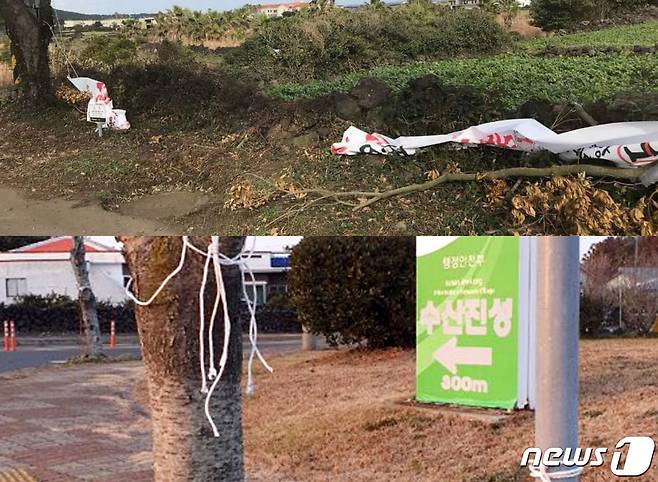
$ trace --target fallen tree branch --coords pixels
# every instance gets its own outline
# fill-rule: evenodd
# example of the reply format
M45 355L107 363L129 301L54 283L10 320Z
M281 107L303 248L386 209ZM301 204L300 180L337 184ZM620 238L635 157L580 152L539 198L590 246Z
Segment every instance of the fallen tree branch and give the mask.
M443 184L459 182L468 182L499 179L516 178L536 178L584 174L593 177L609 178L637 183L641 182L641 176L653 166L638 168L622 168L582 164L572 164L570 165L555 165L543 168L518 167L501 169L493 171L470 173L447 173L427 182L409 185L383 192L351 191L334 191L323 189L300 189L294 194L314 194L322 197L316 201L332 198L336 200L343 198L356 198L363 201L352 209L357 212L382 200L413 193L429 190ZM252 174L252 175L264 181L269 182L264 179Z
M432 189L442 184L457 182L467 182L521 177L534 178L584 174L590 176L612 178L622 180L639 182L646 168L621 168L591 165L557 165L544 168L517 167L479 173L448 173L425 183L409 185L383 192L334 192L323 190L304 190L308 193L313 193L325 196L369 198L353 208L353 212L360 210L382 200L411 193L415 193Z
M578 116L590 126L596 126L600 123L592 117L584 108L580 103L574 102L572 104Z

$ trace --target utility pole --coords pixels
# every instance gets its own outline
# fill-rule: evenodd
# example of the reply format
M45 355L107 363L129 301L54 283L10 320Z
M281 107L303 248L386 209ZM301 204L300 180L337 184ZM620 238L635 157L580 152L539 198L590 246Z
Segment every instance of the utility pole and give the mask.
M538 268L536 384L535 445L543 451L549 448L575 449L578 445L578 354L579 332L579 242L578 236L566 237L553 237L547 236L538 238ZM580 479L573 467L545 467L548 476L552 473L561 472L560 482L576 482Z

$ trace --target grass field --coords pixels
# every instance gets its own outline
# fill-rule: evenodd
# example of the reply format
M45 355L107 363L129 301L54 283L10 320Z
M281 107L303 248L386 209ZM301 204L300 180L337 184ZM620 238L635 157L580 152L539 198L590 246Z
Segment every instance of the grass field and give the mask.
M616 47L631 47L636 45L651 46L658 43L658 22L654 21L640 24L604 29L588 32L539 38L535 38L519 41L518 45L522 48L528 51L536 51L550 45L562 47L607 47L611 46Z
M658 43L658 22L610 28L589 32L521 40L516 43L516 51L488 57L461 58L429 62L420 62L407 65L382 65L369 70L356 72L327 81L318 81L306 83L285 83L270 90L268 94L286 99L311 98L337 91L348 92L361 78L370 77L380 79L397 91L405 87L410 80L429 74L437 75L445 84L471 86L482 92L499 99L504 107L514 109L530 98L543 98L555 101L575 100L585 102L604 99L619 91L657 91L658 87L654 80L658 74L658 58L655 54L611 53L599 55L543 58L531 55L547 46L604 48L613 47L653 46Z
M533 445L533 413L524 411L506 415L496 411L459 412L447 409L416 408L398 402L413 397L415 390L414 351L389 350L378 352L333 352L303 353L273 359L274 374L257 373L258 387L255 398L245 402L244 425L248 467L259 465L263 481L394 481L517 482L532 480L519 464L523 449ZM658 436L658 339L583 340L580 355L580 447L612 447L625 435ZM587 468L582 482L613 480L608 466ZM641 481L658 481L657 461L654 456L653 468Z
M272 89L269 94L287 99L303 97L313 97L337 91L348 92L361 78L372 77L384 81L395 90L401 90L410 80L429 74L437 75L445 84L472 86L485 93L499 98L505 107L514 108L531 98L543 98L555 101L566 100L577 100L583 102L598 100L620 91L643 91L658 90L658 84L653 80L658 69L658 57L654 55L611 54L592 57L573 57L543 58L517 54L505 54L487 58L454 59L445 61L420 63L404 66L383 66L341 77L331 81L321 81L304 84L287 84Z

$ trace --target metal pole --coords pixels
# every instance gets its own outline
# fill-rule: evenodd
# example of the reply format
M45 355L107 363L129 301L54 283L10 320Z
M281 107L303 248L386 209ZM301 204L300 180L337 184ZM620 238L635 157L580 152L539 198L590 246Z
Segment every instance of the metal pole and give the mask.
M303 328L302 339L302 351L315 351L317 348L317 340L315 335L309 331L306 327L301 327Z
M537 345L536 360L536 389L535 446L543 450L550 448L575 449L578 445L578 351L579 329L579 237L539 237L538 242L538 284L536 341ZM559 479L563 482L578 482L579 476ZM547 473L565 470L564 466L547 469Z

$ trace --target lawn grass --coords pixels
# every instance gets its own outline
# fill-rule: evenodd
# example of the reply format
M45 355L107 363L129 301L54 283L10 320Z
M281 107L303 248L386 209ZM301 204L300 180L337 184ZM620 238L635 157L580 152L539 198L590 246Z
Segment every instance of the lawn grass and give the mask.
M452 409L416 407L398 402L413 397L415 392L415 351L393 350L371 352L359 351L301 353L269 359L275 371L269 375L259 366L256 375L257 390L254 398L245 400L244 421L247 467L250 474L259 469L254 481L325 481L344 482L357 480L396 481L453 481L476 482L529 480L527 470L518 467L524 448L533 446L534 420L532 412L522 411L499 417L500 411L484 410L459 412ZM658 340L654 339L582 340L580 350L580 447L613 447L623 437L630 434L658 437ZM585 469L584 481L609 480L609 454L605 466ZM654 458L653 467L642 480L656 482L658 459Z

